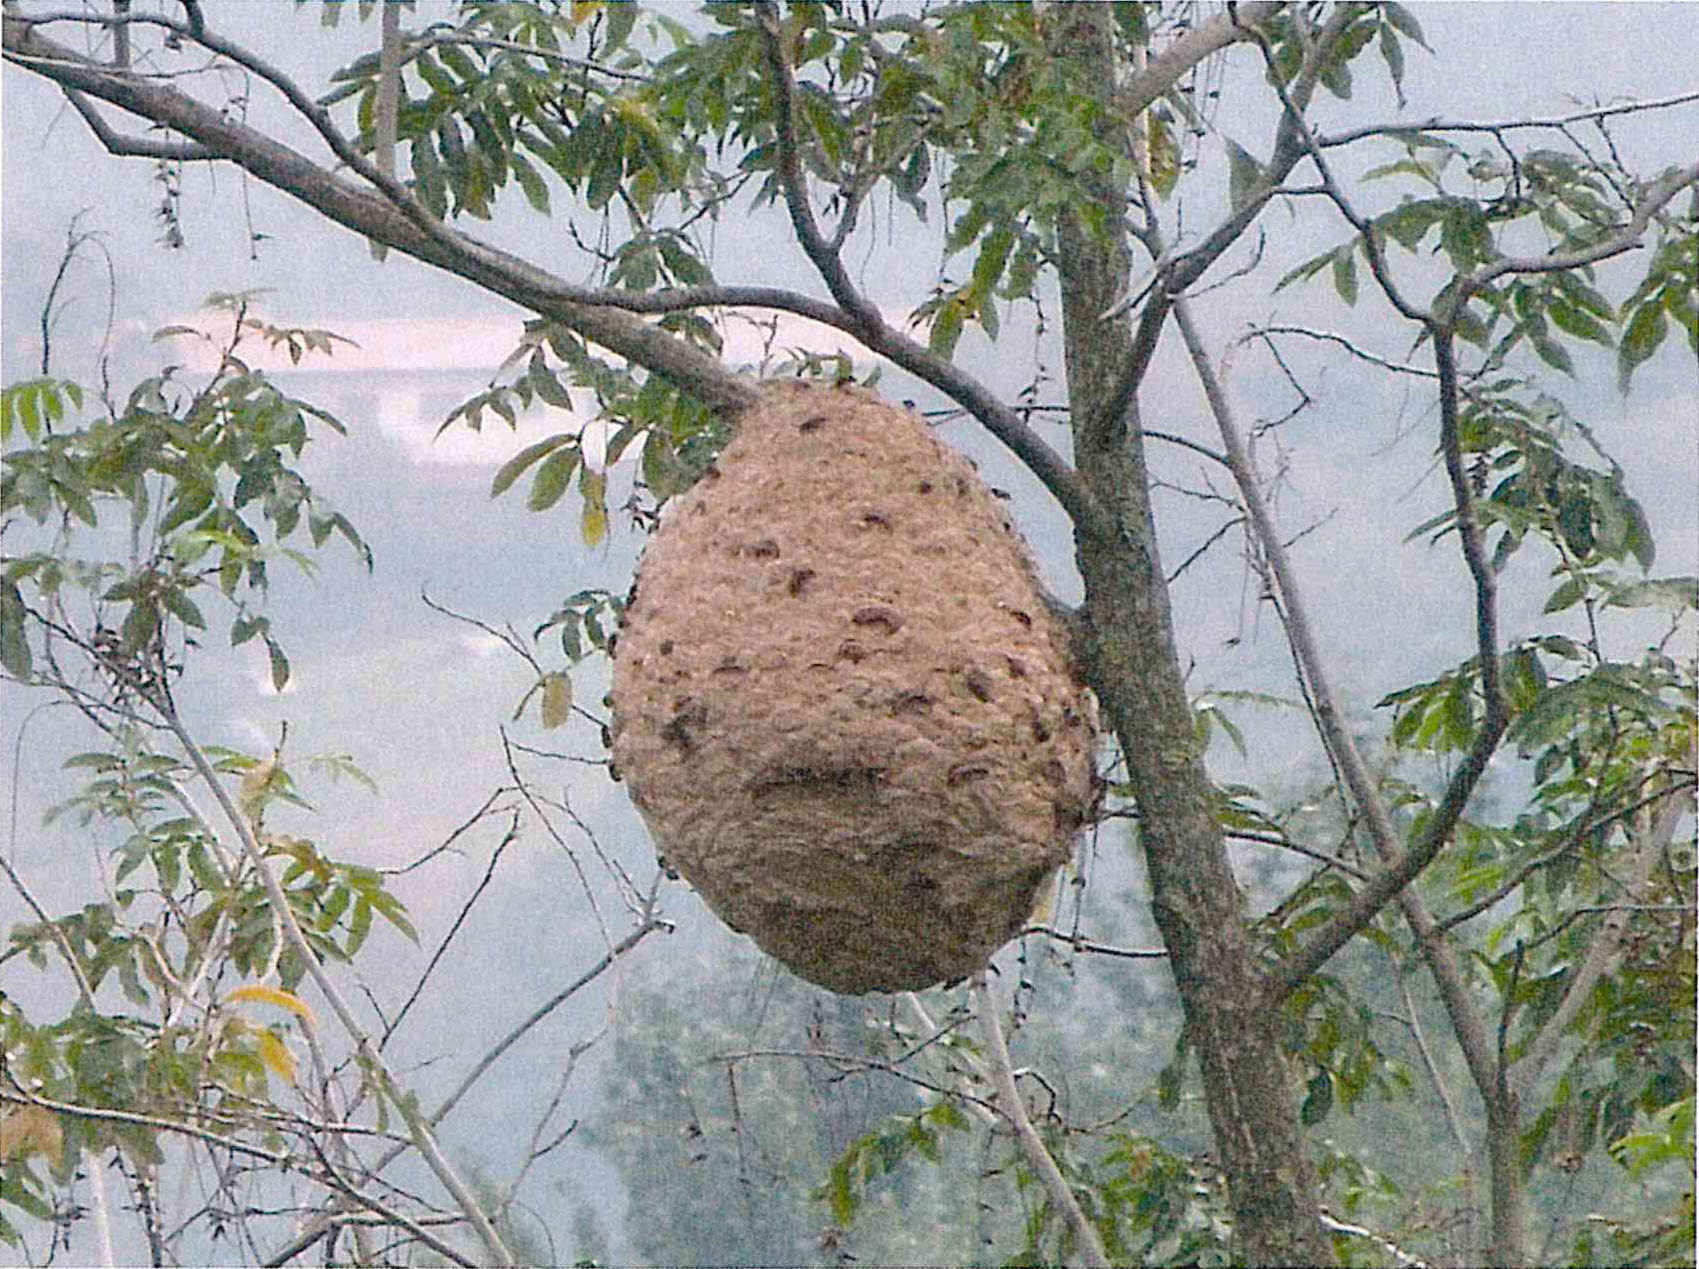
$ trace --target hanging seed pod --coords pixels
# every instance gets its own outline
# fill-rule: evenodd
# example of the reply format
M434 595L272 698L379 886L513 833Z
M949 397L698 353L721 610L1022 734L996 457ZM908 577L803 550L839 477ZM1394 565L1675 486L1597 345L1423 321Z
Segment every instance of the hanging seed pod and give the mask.
M661 852L723 919L804 978L840 993L918 989L972 974L1023 925L1040 884L1068 859L1093 795L1092 708L1070 667L1064 630L1043 602L1025 546L967 461L934 438L920 420L861 389L790 383L769 385L713 468L671 505L642 562L640 595L625 612L613 668L613 756Z

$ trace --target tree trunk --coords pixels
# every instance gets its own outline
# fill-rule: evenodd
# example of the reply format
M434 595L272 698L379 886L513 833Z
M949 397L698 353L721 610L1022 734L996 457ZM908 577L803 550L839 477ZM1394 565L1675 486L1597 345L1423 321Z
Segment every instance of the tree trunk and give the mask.
M1155 918L1165 942L1183 1006L1190 1046L1198 1056L1209 1115L1235 1219L1237 1258L1254 1265L1317 1265L1333 1263L1332 1249L1319 1223L1314 1177L1279 1039L1278 1013L1266 1007L1261 977L1246 935L1242 898L1230 866L1185 692L1151 512L1136 401L1124 419L1103 419L1114 376L1131 342L1131 319L1101 316L1127 291L1132 265L1124 225L1126 197L1088 169L1080 178L1108 212L1104 231L1089 231L1071 216L1063 216L1059 237L1065 352L1076 466L1118 529L1112 541L1076 532L1077 560L1084 580L1083 639L1089 679L1125 755L1136 796ZM1081 92L1102 103L1106 138L1113 126L1114 54L1107 5L1059 5L1049 11L1049 45Z

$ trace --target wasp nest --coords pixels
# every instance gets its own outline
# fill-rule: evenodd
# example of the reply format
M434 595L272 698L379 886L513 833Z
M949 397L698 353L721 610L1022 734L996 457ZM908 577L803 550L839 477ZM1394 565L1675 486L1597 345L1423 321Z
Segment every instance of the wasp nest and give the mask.
M1043 602L1027 552L1000 507L966 460L936 440L920 420L859 389L770 384L714 467L671 506L642 563L639 590L625 615L613 668L613 755L662 853L725 921L804 978L841 993L918 989L973 973L1023 925L1039 887L1068 856L1093 794L1093 729L1088 704L1070 669L1064 631Z

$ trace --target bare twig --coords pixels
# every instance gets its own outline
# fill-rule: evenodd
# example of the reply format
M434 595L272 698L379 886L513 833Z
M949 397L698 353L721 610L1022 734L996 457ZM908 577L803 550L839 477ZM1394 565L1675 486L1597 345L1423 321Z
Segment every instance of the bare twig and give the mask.
M1444 120L1436 116L1420 121L1385 123L1364 125L1318 137L1319 144L1325 148L1343 146L1368 137L1385 135L1406 136L1415 133L1470 132L1498 133L1522 129L1547 129L1560 130L1574 123L1673 107L1699 101L1699 91L1691 91L1657 99L1625 102L1573 112L1567 115L1530 119L1518 119L1493 122Z
M1165 949L1135 949L1106 944L1075 934L1064 932L1046 924L1031 924L1018 931L1020 935L1040 935L1069 945L1081 952L1125 959L1166 959L1169 954Z
M1314 341L1332 343L1343 347L1351 356L1391 372L1429 379L1438 379L1437 371L1393 361L1363 349L1346 337L1330 332L1314 330L1309 328L1282 324L1257 326L1242 339L1262 338L1267 341L1270 336L1283 334L1304 337Z
M157 694L150 701L178 742L203 783L209 788L267 894L268 903L290 945L295 949L309 975L360 1054L361 1062L375 1079L381 1080L387 1097L395 1105L412 1133L413 1143L434 1175L455 1200L483 1242L487 1253L501 1264L513 1263L512 1255L477 1200L442 1151L431 1130L397 1080L303 932L285 891L266 859L252 822L239 808L200 747L186 729L168 700Z

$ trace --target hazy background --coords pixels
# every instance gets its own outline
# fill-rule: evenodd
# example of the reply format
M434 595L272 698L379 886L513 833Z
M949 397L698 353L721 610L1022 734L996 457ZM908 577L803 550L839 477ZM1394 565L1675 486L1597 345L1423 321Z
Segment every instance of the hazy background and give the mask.
M332 856L381 867L406 861L446 837L505 779L498 737L530 675L490 638L427 610L420 591L460 611L529 631L565 596L590 585L623 592L643 539L617 515L605 546L581 545L575 496L536 516L518 495L488 499L491 472L530 438L577 425L560 411L539 410L516 435L493 418L482 433L432 434L452 406L481 389L520 333L520 310L396 254L378 265L363 242L225 166L189 165L182 176L183 248L162 246L152 163L109 158L46 84L8 66L3 101L4 378L40 373L39 313L71 223L98 233L105 253L86 253L70 268L53 332L53 372L91 384L103 346L119 389L189 350L149 341L157 326L193 320L208 293L268 288L257 309L269 320L338 330L361 346L276 372L286 390L338 413L353 434L314 446L305 466L317 489L356 523L377 554L371 577L332 543L316 583L276 569L272 612L295 669L287 692L271 692L262 649L209 646L196 663L186 709L204 741L260 751L288 720L292 753L348 752L379 784L376 797L344 787L312 787L319 814L277 826L315 839ZM1291 342L1285 347L1316 404L1261 443L1288 531L1311 528L1295 555L1340 685L1363 713L1381 694L1467 656L1469 608L1454 544L1403 543L1405 533L1444 504L1431 403L1398 381ZM1404 116L1505 119L1691 90L1695 11L1690 5L1602 4L1414 4L1437 56L1411 51ZM561 849L536 832L518 845L403 1035L411 1078L431 1103L475 1054L598 956L602 941ZM1621 462L1658 535L1660 573L1696 572L1694 426L1699 407L1694 368L1674 333L1626 400L1615 396L1611 357L1578 349L1582 381L1553 385ZM99 874L90 841L39 814L68 790L58 761L88 743L69 719L8 686L4 707L6 852L50 906L71 903ZM1196 690L1235 687L1295 695L1283 639L1229 535L1176 584L1176 621ZM610 978L533 1033L444 1126L450 1147L502 1174L525 1136L504 1127L555 1078L566 1046L619 1014ZM1198 303L1215 341L1280 313L1321 329L1345 324L1325 281L1269 299L1267 287L1287 267L1348 236L1336 221L1268 212L1267 269ZM321 28L317 9L268 0L209 0L208 20L322 91L328 71L376 45L375 23ZM943 270L962 277L972 260L941 261L937 233L875 207L850 256L866 290L893 314L914 306ZM714 230L718 277L819 290L779 214L740 206ZM1054 588L1077 596L1065 523L1040 489L969 422L943 426L1005 488ZM1314 772L1315 748L1294 715L1242 714L1254 747L1247 762L1222 745L1212 756L1219 775L1282 784ZM653 854L620 786L586 766L560 789L606 848L643 879ZM431 948L483 870L494 829L399 888ZM591 276L561 220L539 217L514 196L473 232L576 280ZM959 360L1011 393L1042 363L1059 378L1060 352L1016 312L995 355L978 335L963 337ZM719 959L733 939L678 882L664 892L679 932L651 939L633 966ZM1146 423L1211 443L1212 428L1169 336L1143 396ZM1690 158L1699 131L1693 106L1612 127L1626 162L1645 171ZM1228 53L1216 125L1256 154L1273 130L1243 49ZM593 1150L568 1144L537 1184L569 1178L606 1217L615 1259L624 1257L621 1187ZM1245 346L1234 356L1231 388L1247 425L1286 414L1294 398L1264 354ZM1172 568L1220 525L1221 507L1168 491L1159 496L1164 555ZM1389 91L1366 69L1352 104L1321 98L1321 126L1401 115ZM1533 630L1549 585L1531 569L1505 596L1505 640ZM374 939L379 986L410 984L423 955L387 931ZM317 155L301 127L258 89L249 116ZM543 736L528 718L511 731L525 741L596 756L592 730ZM1194 458L1158 448L1161 477L1197 491L1211 477ZM1106 895L1133 878L1112 830L1095 857ZM602 1046L581 1065L568 1118L593 1115ZM0 987L28 1002L42 981L14 961L0 970ZM1395 361L1407 353L1408 334L1390 321L1364 340ZM597 709L606 676L594 661L575 673L579 701ZM881 390L935 409L936 396L889 369ZM759 341L733 329L730 357L754 362ZM1187 225L1207 225L1215 208L1203 197L1186 206ZM423 0L405 23L419 27L450 8ZM1089 966L1081 972L1162 975L1162 969ZM1225 166L1205 151L1217 194L1225 194ZM1365 166L1391 155L1364 145L1349 160ZM780 346L810 338L785 322Z

